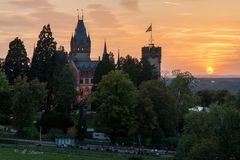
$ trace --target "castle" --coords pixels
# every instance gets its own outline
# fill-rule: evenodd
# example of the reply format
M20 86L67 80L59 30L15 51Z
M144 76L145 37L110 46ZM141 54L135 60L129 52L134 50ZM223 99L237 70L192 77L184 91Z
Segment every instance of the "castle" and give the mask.
M73 74L73 75L75 82L76 91L79 93L79 98L78 96L79 101L86 100L90 94L93 86L94 84L94 76L96 68L100 60L91 60L90 56L91 54L91 39L89 34L87 34L86 29L83 18L81 19L80 20L78 15L78 20L77 25L75 29L75 31L71 38L70 46L69 61L69 66ZM142 58L147 59L150 63L150 64L155 66L154 74L156 74L159 78L161 75L161 47L155 47L152 43L148 45L150 46L146 46L142 48ZM103 55L104 57L104 54L108 54L107 49L106 42L105 41Z
M100 61L91 60L90 56L91 54L91 39L89 34L87 34L83 18L82 19L78 19L77 25L75 29L74 35L72 35L70 45L69 62L69 66L72 72L74 77L76 90L79 94L80 101L82 100L86 100L89 95L90 94L92 89L95 70L99 62Z

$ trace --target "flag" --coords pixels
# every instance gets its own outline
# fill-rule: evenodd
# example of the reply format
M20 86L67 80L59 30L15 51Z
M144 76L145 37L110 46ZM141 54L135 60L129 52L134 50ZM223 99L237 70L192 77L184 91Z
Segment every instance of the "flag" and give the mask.
M151 24L146 31L147 32L153 31L152 30L152 24Z

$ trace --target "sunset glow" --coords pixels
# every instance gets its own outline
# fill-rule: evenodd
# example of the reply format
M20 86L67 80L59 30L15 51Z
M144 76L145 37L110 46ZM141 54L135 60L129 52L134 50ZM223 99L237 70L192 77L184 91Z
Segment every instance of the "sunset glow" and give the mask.
M107 40L108 50L113 51L116 57L119 48L122 56L129 54L137 58L141 58L141 47L149 43L150 34L145 32L148 26L153 23L153 35L154 43L162 47L162 71L171 71L175 69L180 69L184 71L189 71L195 75L206 75L206 70L206 66L214 65L218 66L217 72L207 72L207 74L230 75L240 75L240 14L239 10L240 0L134 0L91 0L91 1L77 0L1 0L0 5L0 58L4 58L7 54L9 42L18 36L23 40L28 52L30 58L32 55L33 47L37 40L43 25L50 23L55 39L59 45L64 45L65 49L69 52L70 40L71 36L76 26L77 20L77 9L83 9L85 23L92 40L92 58L96 59L100 55L102 55L104 39Z
M214 69L211 67L207 67L206 71L208 75L209 73L210 75L214 73Z

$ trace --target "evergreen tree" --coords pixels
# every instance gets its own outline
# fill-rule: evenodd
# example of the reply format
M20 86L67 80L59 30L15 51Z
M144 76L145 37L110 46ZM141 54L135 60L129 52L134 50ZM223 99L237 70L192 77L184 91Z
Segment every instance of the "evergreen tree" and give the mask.
M43 26L43 28L41 32L40 33L36 48L34 50L32 61L30 74L30 78L31 80L37 78L42 82L50 82L48 81L52 78L53 72L53 66L52 61L51 59L54 54L56 51L56 44L57 44L54 40L49 23L47 26Z
M25 76L27 76L29 69L29 58L27 57L27 53L24 45L22 40L17 37L11 43L10 41L8 53L6 57L5 63L4 65L5 73L10 83L13 84L15 79L19 76L20 76L23 78Z

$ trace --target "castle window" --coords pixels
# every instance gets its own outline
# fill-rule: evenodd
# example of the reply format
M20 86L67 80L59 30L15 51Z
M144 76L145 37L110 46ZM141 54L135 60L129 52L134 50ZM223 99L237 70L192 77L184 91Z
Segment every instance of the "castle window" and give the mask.
M94 82L94 79L91 79L91 84L95 83Z
M87 77L85 80L85 84L89 84L89 79Z
M80 84L83 84L83 79L81 77L80 82Z

